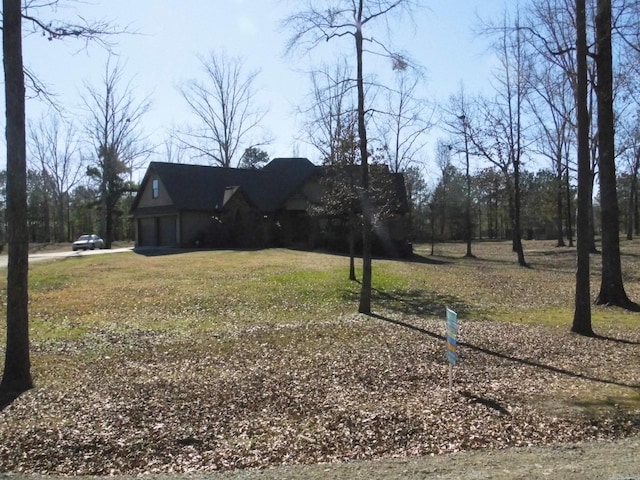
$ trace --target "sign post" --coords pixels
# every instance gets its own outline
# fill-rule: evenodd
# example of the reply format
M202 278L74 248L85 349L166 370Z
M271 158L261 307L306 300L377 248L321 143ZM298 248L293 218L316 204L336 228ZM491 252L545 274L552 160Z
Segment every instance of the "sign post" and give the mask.
M457 355L457 340L458 332L457 313L447 307L446 310L446 356L449 363L449 385L450 389L453 389L453 368L457 363L458 356Z

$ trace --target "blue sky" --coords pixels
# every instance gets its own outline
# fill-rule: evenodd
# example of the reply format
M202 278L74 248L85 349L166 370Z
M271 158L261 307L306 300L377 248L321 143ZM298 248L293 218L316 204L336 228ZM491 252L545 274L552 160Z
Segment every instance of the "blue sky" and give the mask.
M283 55L288 33L281 28L281 21L302 3L294 0L90 0L60 12L71 19L75 13L87 18L107 19L138 33L116 36L113 41L126 77L139 97L150 96L152 107L145 121L146 132L155 144L163 144L172 126L189 122L191 117L176 87L185 80L199 77L198 55L205 55L213 49L224 49L228 54L244 57L247 70L260 69L256 84L261 104L270 109L265 121L275 141L265 148L271 157L289 156L296 152L315 161L316 152L299 140L301 119L296 117L296 107L304 103L310 89L307 71L322 60L326 62L339 53L341 44L331 45L331 50L291 56ZM408 21L394 26L393 37L394 47L407 51L428 73L422 96L433 101L444 101L464 83L465 91L471 94L488 88L492 60L483 41L473 35L477 14L486 17L500 16L504 9L505 0L420 0L426 7L415 12L413 25ZM58 101L69 110L71 118L77 114L85 82L98 85L103 74L107 54L101 47L71 40L50 42L36 35L25 38L24 61L58 96ZM27 106L28 119L36 119L45 109L41 102L30 100ZM164 160L164 147L160 146L151 160ZM433 151L426 151L427 157L433 157Z

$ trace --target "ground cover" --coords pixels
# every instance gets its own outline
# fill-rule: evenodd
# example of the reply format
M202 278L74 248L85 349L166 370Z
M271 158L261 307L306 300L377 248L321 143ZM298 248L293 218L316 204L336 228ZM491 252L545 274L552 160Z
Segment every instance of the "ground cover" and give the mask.
M35 387L0 414L0 471L55 474L126 474L161 472L203 472L351 460L425 456L478 449L566 444L586 440L632 437L640 432L640 315L594 306L594 328L602 337L590 340L569 333L572 312L575 252L544 242L525 242L530 269L518 268L507 243L484 243L475 246L476 259L463 259L464 245L439 244L433 257L427 247L419 248L414 262L382 260L374 261L374 316L355 314L359 284L348 281L347 258L334 255L283 250L249 251L199 251L160 255L128 253L108 256L78 257L31 265L31 312ZM454 388L450 390L443 338L445 305L458 310L461 327L460 364L455 370ZM632 298L640 300L640 242L623 242L626 288ZM594 257L594 289L599 285Z

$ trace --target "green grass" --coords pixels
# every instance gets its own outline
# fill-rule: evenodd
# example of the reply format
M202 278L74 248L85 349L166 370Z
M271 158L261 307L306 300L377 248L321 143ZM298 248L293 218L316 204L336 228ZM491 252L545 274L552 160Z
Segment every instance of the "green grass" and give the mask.
M357 309L360 283L348 281L348 258L335 255L274 249L261 251L202 251L160 256L146 256L134 253L79 257L32 264L30 268L30 314L32 338L36 341L63 339L76 340L97 331L157 330L182 335L226 332L248 327L307 322L353 312ZM390 311L428 316L443 316L445 306L455 309L461 318L470 321L486 319L569 327L573 315L574 255L570 249L555 249L550 242L525 242L525 255L533 268L519 268L507 242L475 244L476 259L462 259L464 245L455 244L437 245L435 256L430 256L428 246L417 247L418 261L373 260L373 311ZM627 274L626 288L632 298L640 300L640 281L638 277L640 242L623 242L623 268ZM637 326L637 314L604 307L593 307L593 320L596 327ZM598 259L594 257L592 291L598 287ZM0 287L4 289L6 280L1 278Z

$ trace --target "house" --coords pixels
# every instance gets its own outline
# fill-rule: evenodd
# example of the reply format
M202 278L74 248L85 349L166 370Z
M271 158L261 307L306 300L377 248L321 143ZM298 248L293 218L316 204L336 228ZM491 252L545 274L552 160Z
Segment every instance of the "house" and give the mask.
M274 246L308 249L323 248L343 249L347 246L346 219L321 209L327 190L323 180L327 173L327 167L317 166L304 158L275 158L262 169L241 169L159 162L150 162L132 207L135 229L135 243L137 247L148 246L242 248L260 248ZM406 217L408 210L403 175L391 173L385 168L394 200L394 213L376 225L376 237L385 254L395 256L405 254L408 250Z

